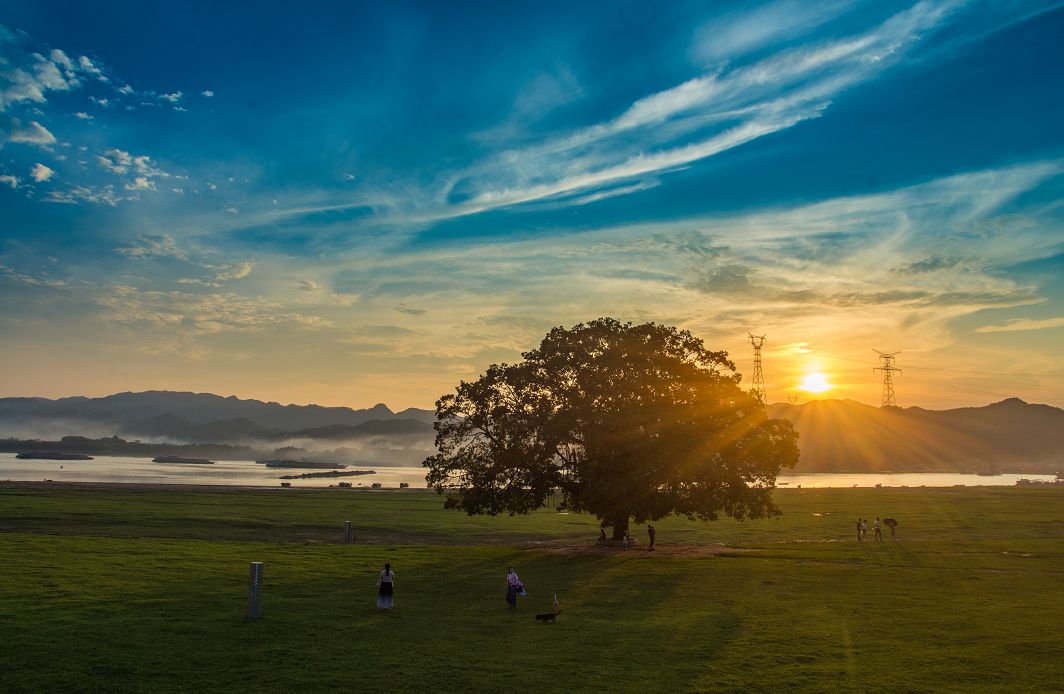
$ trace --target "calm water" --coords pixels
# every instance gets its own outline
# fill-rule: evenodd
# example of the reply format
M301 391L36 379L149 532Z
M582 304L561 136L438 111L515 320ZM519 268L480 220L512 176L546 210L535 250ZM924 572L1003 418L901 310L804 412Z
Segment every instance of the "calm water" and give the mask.
M0 480L25 481L37 481L47 479L51 481L253 486L280 486L280 476L323 471L319 470L270 468L252 461L219 461L212 465L193 465L154 463L151 459L109 456L95 456L94 460L84 461L27 460L17 459L14 453L0 453ZM355 487L379 483L387 487L398 487L401 482L408 482L412 488L425 488L425 469L418 467L383 467L368 465L350 465L344 471L371 469L377 474L334 478L316 478L284 480L294 487L327 487L341 481L349 482Z
M150 459L100 456L90 461L20 460L12 453L0 453L0 480L90 482L259 486L280 486L280 475L299 474L310 470L267 468L252 461L222 461L212 465L188 465L153 463ZM877 484L888 487L948 487L956 485L977 486L1012 486L1021 478L1051 481L1054 475L1005 474L992 476L945 473L849 474L843 472L782 475L777 481L782 488L853 487L873 487ZM376 474L338 478L318 478L287 480L294 487L327 487L341 481L349 481L355 487L380 483L384 487L396 488L404 481L412 488L425 488L425 470L420 467L391 467L358 465L347 469L374 469Z

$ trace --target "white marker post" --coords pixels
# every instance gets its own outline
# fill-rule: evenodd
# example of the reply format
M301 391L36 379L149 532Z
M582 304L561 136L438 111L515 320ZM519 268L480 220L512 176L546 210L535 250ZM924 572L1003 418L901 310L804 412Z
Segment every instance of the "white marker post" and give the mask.
M251 562L249 576L249 588L248 619L261 619L260 602L260 595L263 577L264 562Z

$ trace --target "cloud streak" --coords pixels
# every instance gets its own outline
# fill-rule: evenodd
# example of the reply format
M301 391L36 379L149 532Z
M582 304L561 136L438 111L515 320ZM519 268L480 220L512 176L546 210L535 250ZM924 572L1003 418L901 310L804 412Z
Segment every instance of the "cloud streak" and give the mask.
M1046 319L1017 319L1011 320L1003 324L982 326L973 331L977 333L1001 333L1023 331L1031 331L1044 330L1064 327L1064 317L1057 317Z
M553 135L535 145L496 153L463 170L448 174L443 189L421 195L398 208L383 204L384 222L417 225L545 200L578 205L649 189L651 179L819 117L843 91L875 78L900 61L923 36L941 26L961 2L927 0L898 13L865 33L787 48L749 64L720 69L638 99L612 119L559 135ZM292 208L275 212L275 216L290 217L368 205L365 195L355 202Z

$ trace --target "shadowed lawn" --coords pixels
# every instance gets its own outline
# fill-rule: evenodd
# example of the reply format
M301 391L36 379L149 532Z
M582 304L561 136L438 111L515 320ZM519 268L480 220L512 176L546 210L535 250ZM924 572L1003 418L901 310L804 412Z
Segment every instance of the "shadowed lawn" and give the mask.
M785 490L776 495L785 515L771 520L701 524L673 518L657 524L662 552L585 550L598 533L594 518L543 511L528 517L471 518L442 508L435 494L341 491L143 491L139 490L0 488L0 687L5 691L120 690L163 691L217 690L482 691L1060 691L1064 680L1064 490L1018 488ZM851 530L857 517L898 517L900 542L856 543ZM247 567L249 561L266 561L262 622L245 622ZM396 567L397 610L380 615L373 606L375 575L385 560ZM509 565L515 566L530 590L515 613L503 609L503 580ZM531 615L548 609L555 591L563 609L557 625L541 626ZM344 519L355 521L360 544L338 545ZM720 542L735 550L700 554L696 548Z

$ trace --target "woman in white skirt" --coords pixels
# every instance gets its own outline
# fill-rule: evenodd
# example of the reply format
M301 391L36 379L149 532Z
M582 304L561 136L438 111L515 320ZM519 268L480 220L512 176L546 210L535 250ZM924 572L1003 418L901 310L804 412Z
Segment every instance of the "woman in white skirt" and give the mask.
M379 574L377 585L378 589L377 604L378 609L390 609L393 607L394 593L394 574L390 567L390 563L386 563L384 569Z

